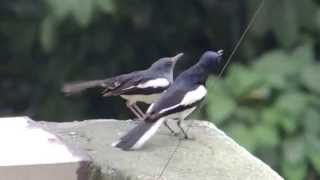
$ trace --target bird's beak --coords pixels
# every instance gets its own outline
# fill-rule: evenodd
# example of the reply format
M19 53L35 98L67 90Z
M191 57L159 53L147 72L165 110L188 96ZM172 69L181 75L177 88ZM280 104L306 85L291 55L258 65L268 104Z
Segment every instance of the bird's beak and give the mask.
M184 54L185 53L180 53L176 55L177 56L171 57L172 62L176 63Z

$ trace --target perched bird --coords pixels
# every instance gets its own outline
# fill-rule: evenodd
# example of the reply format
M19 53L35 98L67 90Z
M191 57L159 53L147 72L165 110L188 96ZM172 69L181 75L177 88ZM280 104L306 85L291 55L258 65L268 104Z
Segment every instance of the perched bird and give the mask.
M162 58L157 61L151 65L148 69L139 71L135 71L130 73L117 76L101 80L95 80L89 81L68 83L63 86L62 91L67 94L72 94L77 93L89 88L100 87L104 88L103 95L104 97L111 96L119 96L125 99L127 107L140 119L143 119L144 115L141 109L137 106L136 102L143 102L147 104L150 104L154 102L160 97L161 93L167 89L171 85L173 81L173 71L176 63L183 55L183 53L180 53L173 57L168 57Z
M217 52L211 51L205 52L201 57L198 63L194 65L179 75L174 82L160 98L160 99L151 105L147 111L145 119L132 129L125 135L120 138L120 140L112 144L115 147L125 150L137 149L143 146L147 140L149 140L155 133L163 122L170 129L171 129L166 122L169 119L173 119L177 120L177 124L187 140L188 136L181 126L181 122L198 107L201 101L203 101L206 95L207 91L205 87L205 83L212 68L216 68L222 56L223 51L221 50Z

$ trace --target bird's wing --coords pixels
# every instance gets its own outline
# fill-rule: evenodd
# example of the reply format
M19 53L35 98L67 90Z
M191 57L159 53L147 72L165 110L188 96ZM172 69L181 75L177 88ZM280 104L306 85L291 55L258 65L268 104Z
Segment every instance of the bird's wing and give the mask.
M114 85L118 85L113 88L108 87L104 92L109 94L107 95L111 95L115 96L125 94L129 95L132 94L148 94L152 93L161 92L169 87L170 83L166 78L157 77L157 75L152 75L148 74L143 71L142 71L138 73L131 73L120 77L120 76L114 81Z
M151 105L147 112L147 117L145 121L153 122L160 118L164 116L172 113L176 111L181 111L202 101L205 97L207 92L205 87L203 85L199 85L187 86L182 83L183 84L175 84L170 87L161 97L158 101Z
M117 76L112 78L112 81L107 83L108 84L104 84L105 89L103 92L103 94L114 95L122 94L120 92L124 89L128 88L130 85L131 84L135 84L137 80L138 82L139 80L139 74L142 74L139 72L132 72L134 73L130 73Z

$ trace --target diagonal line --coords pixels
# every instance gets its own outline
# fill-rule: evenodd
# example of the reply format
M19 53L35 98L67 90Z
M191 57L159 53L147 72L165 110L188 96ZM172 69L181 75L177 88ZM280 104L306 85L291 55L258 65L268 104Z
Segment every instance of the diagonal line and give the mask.
M242 35L235 46L235 47L227 60L227 61L220 72L218 76L218 78L220 78L224 72L227 67L230 63L236 52L239 48L244 39L252 26L256 20L258 16L264 5L265 0L261 0L261 1L253 16L250 21ZM177 144L172 152L164 166L159 175L157 179L158 180L161 178L167 169L174 156L178 150L182 142L182 141L180 138ZM192 122L191 124L190 122L186 131L187 133L191 127Z
M160 179L168 167L171 161L178 150L182 142L182 141L180 138L179 140L173 151L170 155L170 156L167 161L165 165L164 166L164 167L161 171L157 179L157 180L161 180ZM187 130L188 132L189 127Z
M251 20L247 26L245 30L239 40L235 46L235 47L227 60L227 62L226 62L218 76L218 79L222 75L229 64L234 56L236 52L240 46L250 29L256 20L256 19L258 16L264 5L264 1L266 0L261 0L261 2L259 6L255 12Z

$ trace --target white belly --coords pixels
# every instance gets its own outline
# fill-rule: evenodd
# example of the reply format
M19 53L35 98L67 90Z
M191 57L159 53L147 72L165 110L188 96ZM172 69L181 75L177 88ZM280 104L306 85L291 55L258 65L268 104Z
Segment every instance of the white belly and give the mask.
M159 99L161 95L161 93L159 94L143 95L121 95L121 97L125 99L130 103L128 104L132 104L138 102L143 102L147 104L151 104Z

